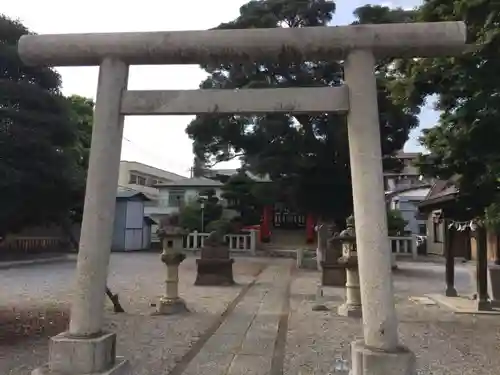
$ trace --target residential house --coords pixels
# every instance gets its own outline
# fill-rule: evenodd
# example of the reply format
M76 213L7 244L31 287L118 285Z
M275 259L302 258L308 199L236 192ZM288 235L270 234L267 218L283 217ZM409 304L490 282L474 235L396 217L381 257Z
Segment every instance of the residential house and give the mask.
M202 177L197 177L193 178L187 178L175 181L165 182L154 186L158 189L158 204L154 207L148 207L146 211L147 214L157 221L163 215L177 213L181 207L189 202L197 199L198 197L209 189L213 189L217 197L221 197L222 192L221 188L223 184L219 181L214 180Z
M427 230L427 224L426 219L419 216L418 208L418 204L425 199L432 185L432 180L424 178L420 175L420 171L414 164L421 153L410 153L400 151L397 156L403 164L403 169L399 172L384 172L384 182L387 204L389 209L396 209L400 211L403 217L408 223L405 229L407 232L416 235L424 235Z
M112 244L112 251L128 251L141 250L150 248L151 244L152 226L154 222L144 214L145 202L151 200L143 193L135 190L123 188L119 188L117 193Z
M188 178L183 176L134 161L120 161L118 186L124 188L130 188L148 195L150 198L154 199L158 198L158 189L153 186L168 182L181 180ZM153 200L152 205L156 204Z
M427 223L427 253L431 254L445 256L447 243L448 241L454 257L477 260L477 248L476 241L471 234L469 230L457 231L456 228L449 228L450 220L456 219L456 215L460 215L456 203L456 199L458 195L458 191L452 179L448 180L437 180L433 185L425 199L419 205L419 211L425 216ZM499 236L488 230L487 237L487 259L493 261L497 259L497 254L499 246Z
M413 186L389 192L386 192L386 198L388 209L397 210L401 212L403 218L407 223L405 231L414 235L426 235L427 231L427 222L426 218L419 215L418 206L426 197L432 185L425 183L418 183Z
M422 183L432 183L431 179L426 179L421 176L419 169L415 165L416 160L422 154L418 153L413 153L401 151L397 153L397 157L403 164L402 170L397 172L389 172L391 171L384 172L384 183L385 191L388 192L409 188Z

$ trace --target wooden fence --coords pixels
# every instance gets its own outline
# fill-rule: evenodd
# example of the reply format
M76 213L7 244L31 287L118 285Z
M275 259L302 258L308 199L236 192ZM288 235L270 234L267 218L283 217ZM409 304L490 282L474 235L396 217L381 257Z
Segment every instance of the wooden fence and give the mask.
M62 251L68 247L66 240L60 237L12 237L0 242L0 251L3 252L30 253L53 252Z

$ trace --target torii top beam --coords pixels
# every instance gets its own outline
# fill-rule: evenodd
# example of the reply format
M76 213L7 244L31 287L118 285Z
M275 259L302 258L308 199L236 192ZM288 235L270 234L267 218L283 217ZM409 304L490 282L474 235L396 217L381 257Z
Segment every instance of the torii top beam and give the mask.
M278 60L288 58L304 60L342 60L351 49L371 49L377 57L429 57L458 55L464 50L466 41L466 25L462 22L437 22L430 23L381 24L296 28L252 29L185 31L108 33L27 35L20 38L18 49L22 61L31 65L56 66L97 66L107 57L114 57L132 65L169 64L196 64L227 61L237 62Z

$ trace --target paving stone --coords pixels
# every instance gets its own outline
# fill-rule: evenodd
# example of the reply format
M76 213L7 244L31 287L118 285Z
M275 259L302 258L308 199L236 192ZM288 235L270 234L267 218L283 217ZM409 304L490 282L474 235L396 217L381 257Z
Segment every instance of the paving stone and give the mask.
M223 375L227 373L228 369L232 362L235 354L229 353L217 353L202 349L197 355L190 363L186 369L183 373L183 375Z
M241 354L252 355L267 356L272 355L275 346L276 338L276 334L267 336L268 335L256 334L247 334L244 339L241 349L239 353Z
M238 353L242 345L244 338L243 334L225 334L217 332L207 341L208 342L204 345L203 349L207 351L221 353Z
M253 316L245 315L238 315L232 314L219 328L216 333L227 334L237 334L244 335L250 326L253 320Z
M240 354L235 357L229 368L227 375L266 375L270 373L272 357L270 356L264 356L246 355Z

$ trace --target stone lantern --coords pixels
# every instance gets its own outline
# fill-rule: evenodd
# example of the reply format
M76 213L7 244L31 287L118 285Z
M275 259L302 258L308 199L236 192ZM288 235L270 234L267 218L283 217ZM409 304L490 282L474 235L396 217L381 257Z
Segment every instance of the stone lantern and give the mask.
M164 315L174 314L188 311L184 301L179 297L178 290L178 285L179 279L178 275L180 263L185 259L186 255L182 252L183 246L183 240L187 232L178 225L178 216L169 216L161 221L157 234L161 241L163 250L161 256L161 260L166 266L166 286L165 295L161 297L157 307L157 314Z
M360 287L356 242L354 223L354 217L350 216L346 221L347 227L338 237L342 244L342 256L339 260L339 263L344 265L346 269L346 301L338 309L339 315L353 317L362 317L362 309Z

